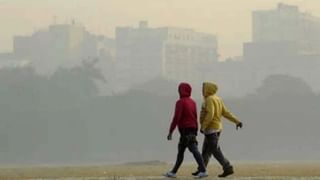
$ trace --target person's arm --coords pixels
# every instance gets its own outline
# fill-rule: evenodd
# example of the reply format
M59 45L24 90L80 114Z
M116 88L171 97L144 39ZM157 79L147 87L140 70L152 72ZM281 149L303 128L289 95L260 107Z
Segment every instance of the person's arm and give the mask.
M194 114L195 112L196 122L198 118L197 105L194 101L195 110ZM198 121L196 124L197 132L198 130Z
M239 121L237 117L230 112L223 102L222 103L222 113L223 117L224 117L230 121L236 124L237 126L237 128L240 123L242 128L242 123Z
M180 101L177 101L176 104L175 108L175 112L170 126L168 138L168 140L171 140L171 138L169 138L169 136L171 137L172 134L178 124L179 120L180 121L182 114L182 105Z
M204 133L201 128L205 117L206 112L205 111L205 102L203 102L201 106L200 115L199 121L200 123L200 132L203 133Z
M206 131L210 123L213 119L214 115L214 107L215 109L213 101L211 98L206 98L205 101L204 109L205 111L203 119L201 125L201 131L204 132Z
M200 114L200 121L199 119L200 123L201 124L202 124L204 120L206 112L205 109L205 102L203 102L201 107Z

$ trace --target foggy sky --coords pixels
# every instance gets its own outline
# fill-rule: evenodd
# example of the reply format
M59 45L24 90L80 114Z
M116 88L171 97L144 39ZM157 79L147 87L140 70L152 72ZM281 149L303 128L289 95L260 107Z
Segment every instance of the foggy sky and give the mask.
M38 29L44 28L53 23L54 15L59 23L65 23L70 22L73 18L85 25L89 31L114 37L114 27L119 26L136 25L139 20L148 20L151 27L172 26L192 28L198 31L212 33L218 35L219 41L219 52L223 58L230 56L237 56L241 55L243 42L251 40L251 13L253 10L266 9L274 9L279 2L287 3L291 5L298 5L303 12L309 12L316 16L320 16L320 0L314 0L241 0L237 1L233 0L0 0L0 21L1 25L0 36L0 52L12 51L12 35L27 35Z

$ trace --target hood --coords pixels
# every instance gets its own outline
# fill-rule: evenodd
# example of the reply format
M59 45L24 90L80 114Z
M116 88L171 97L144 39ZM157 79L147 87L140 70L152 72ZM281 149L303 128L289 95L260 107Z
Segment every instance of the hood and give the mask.
M205 97L210 96L216 94L217 90L218 90L218 86L214 83L210 82L204 82L203 85L204 91L203 93L205 94L203 94Z
M179 94L180 94L180 98L185 97L190 97L191 95L192 90L191 86L187 83L180 83L178 90Z

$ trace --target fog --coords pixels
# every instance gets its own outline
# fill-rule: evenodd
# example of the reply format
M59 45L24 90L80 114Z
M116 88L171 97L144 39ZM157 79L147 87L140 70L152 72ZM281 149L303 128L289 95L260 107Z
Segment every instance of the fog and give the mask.
M244 124L244 128L237 132L234 124L225 119L221 142L222 150L233 161L320 161L319 120L318 115L320 103L320 3L316 0L289 0L281 2L270 0L243 1L239 3L223 0L206 0L199 2L186 0L162 1L139 0L134 3L125 1L80 0L76 1L2 0L0 4L0 20L2 27L0 34L0 95L0 165L87 164L107 164L158 160L168 162L174 161L179 137L178 131L175 132L172 143L166 140L176 101L179 97L177 89L180 82L189 82L193 88L192 97L197 103L199 110L202 102L201 87L203 81L214 81L219 85L218 95L222 97L229 108ZM200 149L203 141L203 135L199 133L198 139ZM191 155L187 155L187 160L191 160Z
M114 29L117 26L123 26L132 25L141 20L148 20L154 27L169 26L173 26L193 28L203 32L218 34L220 41L220 54L224 57L237 56L241 55L242 43L251 39L251 12L258 9L269 9L274 8L277 3L281 2L299 6L304 11L320 16L320 2L316 0L245 0L235 3L231 0L202 0L198 2L191 0L157 0L153 1L147 0L137 0L133 1L121 0L71 0L67 1L61 0L30 0L26 1L22 0L0 0L0 23L6 25L1 26L0 37L0 53L12 49L12 36L17 34L22 35L30 34L35 30L47 27L55 20L61 23L66 23L74 19L79 21L86 25L91 32L102 34L113 37L115 36Z

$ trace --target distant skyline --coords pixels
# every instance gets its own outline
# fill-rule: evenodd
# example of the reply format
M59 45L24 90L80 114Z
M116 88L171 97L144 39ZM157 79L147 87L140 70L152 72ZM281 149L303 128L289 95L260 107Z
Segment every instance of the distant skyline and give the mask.
M308 12L316 16L320 17L320 0L314 0L243 0L239 1L229 0L202 0L198 1L190 0L135 0L133 1L123 0L28 0L0 0L0 21L1 25L0 36L0 52L5 52L12 51L12 41L14 35L27 35L37 30L45 28L54 22L55 16L57 23L70 23L72 19L83 24L89 31L111 37L114 37L115 28L118 26L136 26L140 20L148 20L150 27L156 27L171 26L187 28L191 28L196 31L214 34L218 36L219 48L219 52L222 58L242 55L242 43L251 40L251 12L255 10L275 9L280 2L292 5L298 5L301 12Z

